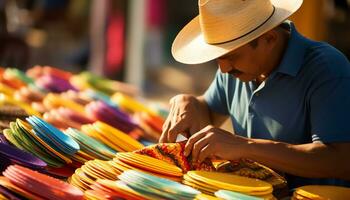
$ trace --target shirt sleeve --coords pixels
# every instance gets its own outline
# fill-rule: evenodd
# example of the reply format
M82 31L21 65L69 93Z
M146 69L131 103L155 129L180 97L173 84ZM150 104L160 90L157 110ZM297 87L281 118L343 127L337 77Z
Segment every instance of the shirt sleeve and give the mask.
M207 90L204 95L204 97L210 109L215 112L222 114L227 115L229 114L227 104L226 92L225 88L226 82L224 78L222 73L218 70L214 79L210 86Z
M326 81L320 85L317 89L315 89L310 98L310 116L312 139L314 141L320 141L325 143L338 142L350 142L350 122L349 118L350 110L350 78L336 78L338 79L330 80Z

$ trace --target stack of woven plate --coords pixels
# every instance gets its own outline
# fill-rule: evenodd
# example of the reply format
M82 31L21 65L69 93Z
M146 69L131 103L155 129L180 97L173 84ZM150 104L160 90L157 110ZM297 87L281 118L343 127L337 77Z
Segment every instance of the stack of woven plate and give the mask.
M82 132L90 136L103 143L114 150L120 152L127 152L132 151L143 148L144 146L139 142L127 134L113 127L102 122L97 121L95 123L87 125L83 125L81 128Z
M350 199L350 188L342 187L338 186L318 185L307 185L309 186L304 186L297 188L293 194L292 200L324 200L328 199L333 200L341 200Z
M117 180L117 175L119 174L114 168L109 161L96 160L92 160L87 162L80 168L76 169L74 174L68 179L68 182L82 190L86 190L90 189L90 187L96 180L100 179L113 180Z
M197 190L185 185L166 179L162 178L138 171L133 170L129 170L124 172L117 177L121 180L119 181L112 181L100 180L95 183L92 187L93 190L86 191L84 196L88 199L115 199L119 198L132 199L187 199L195 199L198 194L201 192Z
M212 194L221 189L227 190L240 193L247 195L259 197L266 199L275 199L272 195L273 190L272 185L266 182L256 179L248 178L235 175L231 174L215 172L197 171L190 171L184 176L184 180L183 182L187 185L191 186L198 189L207 194Z
M68 199L77 200L83 199L83 192L73 186L69 185L69 184L41 173L37 172L21 166L15 165L10 165L3 173L4 177L0 177L0 184L3 190L10 194L23 197L29 199L53 199L51 200ZM2 193L5 197L7 193ZM12 197L10 195L6 197Z
M183 174L182 169L174 165L168 163L162 160L157 159L147 156L131 152L124 153L117 153L116 157L113 160L112 165L120 174L125 171L130 170L135 170L154 175L160 177L169 179L174 181L181 182Z

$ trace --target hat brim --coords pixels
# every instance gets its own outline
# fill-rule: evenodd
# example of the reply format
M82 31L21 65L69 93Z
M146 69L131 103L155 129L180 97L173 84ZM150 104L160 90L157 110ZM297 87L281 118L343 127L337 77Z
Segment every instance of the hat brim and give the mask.
M280 24L293 14L293 13L299 9L302 4L303 0L273 0L271 1L275 8L275 12L268 21L250 33L238 39L228 42L220 44L208 44L204 39L203 35L201 31L199 20L199 16L196 17L190 22L179 32L172 45L172 54L175 59L179 62L186 64L198 64L207 62L217 58L246 44L272 29Z

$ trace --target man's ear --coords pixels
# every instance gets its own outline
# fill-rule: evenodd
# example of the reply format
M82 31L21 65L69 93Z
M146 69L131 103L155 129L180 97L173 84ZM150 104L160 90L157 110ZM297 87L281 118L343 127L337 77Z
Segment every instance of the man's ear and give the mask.
M276 29L273 29L269 31L262 35L260 39L264 41L262 42L266 42L266 44L271 45L271 44L275 44L278 38L278 33Z

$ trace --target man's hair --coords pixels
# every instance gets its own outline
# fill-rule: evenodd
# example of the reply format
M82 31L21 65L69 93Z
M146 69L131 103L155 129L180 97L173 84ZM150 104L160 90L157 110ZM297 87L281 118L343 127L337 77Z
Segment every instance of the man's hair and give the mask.
M247 44L249 45L253 48L255 49L258 45L258 38L257 38L252 41Z
M255 49L258 45L258 40L260 36L259 37L255 39L248 43L248 45L249 45L253 48ZM274 28L281 28L287 30L289 30L289 28L288 24L283 23Z

